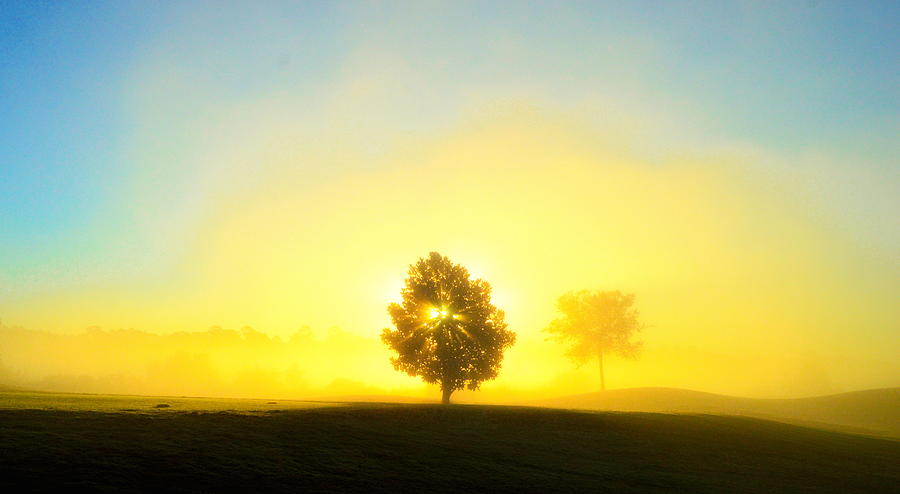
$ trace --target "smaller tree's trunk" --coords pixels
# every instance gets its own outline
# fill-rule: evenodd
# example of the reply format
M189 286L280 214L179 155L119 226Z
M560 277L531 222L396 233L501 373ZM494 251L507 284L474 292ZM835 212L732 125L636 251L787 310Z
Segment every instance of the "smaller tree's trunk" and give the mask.
M442 387L442 404L449 404L450 402L450 397L453 391L448 388L444 387Z
M601 383L601 391L605 391L605 381L603 361L603 353L599 351L598 356L598 361Z

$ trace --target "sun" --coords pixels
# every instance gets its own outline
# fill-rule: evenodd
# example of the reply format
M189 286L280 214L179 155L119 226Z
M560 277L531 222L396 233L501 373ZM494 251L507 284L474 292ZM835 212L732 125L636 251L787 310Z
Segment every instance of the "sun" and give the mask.
M439 319L457 318L456 314L453 314L448 310L444 308L439 308L433 307L428 310L428 319L432 320Z

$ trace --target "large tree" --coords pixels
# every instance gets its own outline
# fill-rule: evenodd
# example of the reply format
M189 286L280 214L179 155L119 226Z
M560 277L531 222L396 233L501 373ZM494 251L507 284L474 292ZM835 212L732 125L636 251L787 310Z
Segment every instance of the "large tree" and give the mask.
M381 339L398 354L390 359L395 369L420 378L430 384L439 384L442 391L442 402L447 404L453 391L465 388L476 390L483 381L495 378L500 370L504 350L515 342L515 334L506 327L504 312L491 304L491 285L482 279L471 279L467 269L432 251L427 258L421 258L409 268L408 275L401 293L402 302L389 304L388 311L396 329L384 328Z
M624 294L619 291L598 291L580 290L566 293L558 298L557 308L561 316L552 321L545 331L550 334L552 339L567 345L567 355L580 366L593 359L597 358L601 381L601 389L605 391L605 381L603 361L604 355L615 354L626 357L636 357L643 343L634 339L643 326L639 321L639 313L634 306L635 294Z

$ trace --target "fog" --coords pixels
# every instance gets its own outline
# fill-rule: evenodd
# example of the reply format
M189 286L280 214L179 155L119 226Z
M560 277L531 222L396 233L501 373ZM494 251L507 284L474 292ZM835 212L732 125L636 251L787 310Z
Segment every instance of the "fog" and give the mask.
M105 331L96 327L74 335L62 335L2 326L0 330L0 346L3 350L3 380L5 384L49 391L133 394L242 397L309 397L317 394L342 395L386 392L387 388L376 388L359 378L386 374L378 359L384 352L376 341L358 337L338 329L332 329L317 337L308 329L299 330L288 338L272 337L248 327L232 330L214 327L204 331L174 333L163 335L133 330Z
M201 331L160 334L134 330L105 330L93 327L70 335L0 325L0 386L45 391L183 396L244 397L315 399L438 399L440 390L394 371L388 360L389 352L376 337L367 338L336 328L318 331L303 327L287 337L273 336L249 327L230 329L214 327ZM669 386L748 396L804 396L845 391L834 384L825 367L815 360L772 355L755 359L737 355L718 355L686 346L674 347L650 343L637 361L611 358L606 374L614 389L632 386ZM517 402L597 391L599 383L595 364L578 369L562 356L562 348L541 338L525 339L509 351L500 378L484 383L481 391L460 391L454 395L454 401L477 402Z

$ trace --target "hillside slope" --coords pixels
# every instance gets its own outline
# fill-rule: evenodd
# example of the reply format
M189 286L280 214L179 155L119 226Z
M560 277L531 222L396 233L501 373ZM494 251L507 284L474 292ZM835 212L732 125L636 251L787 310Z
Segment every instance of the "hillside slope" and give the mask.
M562 397L528 403L534 405L573 409L654 412L697 413L724 415L740 415L778 420L851 432L900 438L900 388L891 388L861 391L826 396L795 399L762 399L744 398L672 388L630 388Z
M662 414L583 412L522 407L358 404L332 407L250 413L154 411L110 413L54 410L0 410L0 489L13 493L27 485L30 491L100 490L122 492L494 492L755 493L837 492L844 493L896 492L900 481L900 442L804 428L749 418Z

